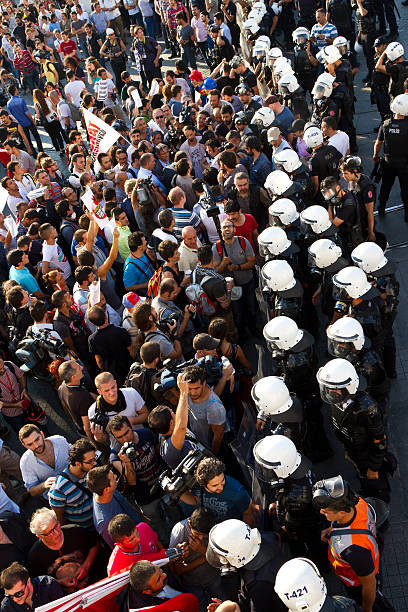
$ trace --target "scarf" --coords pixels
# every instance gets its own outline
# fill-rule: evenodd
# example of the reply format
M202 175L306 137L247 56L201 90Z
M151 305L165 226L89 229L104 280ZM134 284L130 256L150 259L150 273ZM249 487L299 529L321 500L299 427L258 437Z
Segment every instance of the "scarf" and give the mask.
M118 393L118 397L116 403L114 404L107 403L101 395L99 395L96 401L96 409L107 413L112 412L119 413L126 409L126 401L123 393L119 388Z

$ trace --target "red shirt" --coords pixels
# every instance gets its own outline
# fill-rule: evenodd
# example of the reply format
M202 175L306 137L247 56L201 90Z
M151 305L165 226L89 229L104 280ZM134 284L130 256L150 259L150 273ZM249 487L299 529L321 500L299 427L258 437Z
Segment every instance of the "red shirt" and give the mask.
M256 253L258 251L257 247L254 242L252 232L258 228L258 224L253 216L250 214L243 213L245 218L245 223L239 226L235 226L235 236L241 236L247 239Z
M127 553L123 551L116 545L112 552L108 564L107 571L108 577L128 569L136 562L142 560L155 561L153 560L162 559L166 557L164 549L160 551L158 549L158 537L156 533L148 524L142 522L137 525L140 539L139 551L134 553Z
M65 42L64 41L60 43L60 52L65 56L71 53L77 49L75 42L71 40L69 40Z

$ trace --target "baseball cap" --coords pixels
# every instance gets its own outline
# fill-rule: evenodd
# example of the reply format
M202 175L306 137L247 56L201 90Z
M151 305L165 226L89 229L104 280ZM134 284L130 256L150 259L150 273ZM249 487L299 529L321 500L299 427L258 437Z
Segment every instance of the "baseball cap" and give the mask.
M201 71L194 69L196 70L192 70L189 76L190 80L201 81L203 81L203 76L201 72Z
M373 47L377 47L383 44L387 44L388 43L388 39L387 36L380 36L375 39Z
M111 28L107 28L106 31L106 35L110 35L115 34L114 30Z
M195 336L193 342L193 348L197 350L212 350L218 347L220 343L220 340L214 338L208 334L200 333Z
M133 292L129 292L123 296L122 301L123 306L127 309L128 309L135 307L140 301L140 303L146 301L146 298L144 297L139 296L137 293Z
M280 129L277 127L270 127L267 132L267 136L268 142L270 142L277 139L281 133Z
M294 132L303 130L305 126L305 121L301 119L298 119L294 120L291 126L291 131L293 131Z

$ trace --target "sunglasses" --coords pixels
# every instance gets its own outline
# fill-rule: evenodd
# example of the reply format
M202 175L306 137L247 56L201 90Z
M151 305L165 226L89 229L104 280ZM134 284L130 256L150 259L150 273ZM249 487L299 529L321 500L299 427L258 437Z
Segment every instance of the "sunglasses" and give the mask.
M25 588L12 594L8 594L8 596L14 599L16 599L21 598L24 594L26 590L28 580L23 587Z

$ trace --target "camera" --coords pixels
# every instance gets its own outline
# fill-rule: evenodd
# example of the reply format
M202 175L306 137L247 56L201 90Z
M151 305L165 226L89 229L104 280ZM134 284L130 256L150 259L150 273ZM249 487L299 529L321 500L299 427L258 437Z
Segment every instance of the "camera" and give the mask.
M207 184L203 182L204 195L200 196L199 202L200 206L204 209L206 213L209 218L217 218L218 221L218 215L220 214L220 210L216 203L215 199L211 193Z
M194 358L186 362L180 363L174 360L166 360L164 363L165 369L162 371L160 384L155 384L155 392L162 393L177 386L177 378L178 374L183 372L189 365L201 365L205 368L206 374L206 380L209 386L213 387L222 378L222 362L215 356L209 355L198 360Z
M132 442L125 442L121 448L121 452L125 454L128 458L130 461L134 461L136 458L136 447L135 443L131 441Z
M180 136L178 132L174 127L175 126L170 126L166 134L166 139L165 139L167 143L170 147L177 147L179 143L180 139Z
M109 422L109 417L107 413L100 409L96 408L94 416L90 418L90 422L95 425L96 425L100 426L105 432L105 430Z
M137 192L139 203L139 204L143 204L151 200L151 196L150 192L153 187L153 183L151 178L149 177L139 183L137 188Z
M193 123L193 114L188 101L186 101L183 106L183 108L179 115L179 122L182 123Z
M175 323L177 323L177 319L174 315L172 316L165 316L161 317L158 323L158 325L159 329L171 337L175 335L177 332L177 327L175 327L171 332L170 329L174 324Z
M153 493L159 485L166 495L167 494L174 503L187 491L191 489L196 484L195 471L198 464L203 458L213 456L204 446L197 442L195 449L190 451L178 465L172 470L167 470L160 475L158 479L158 483L152 488Z

